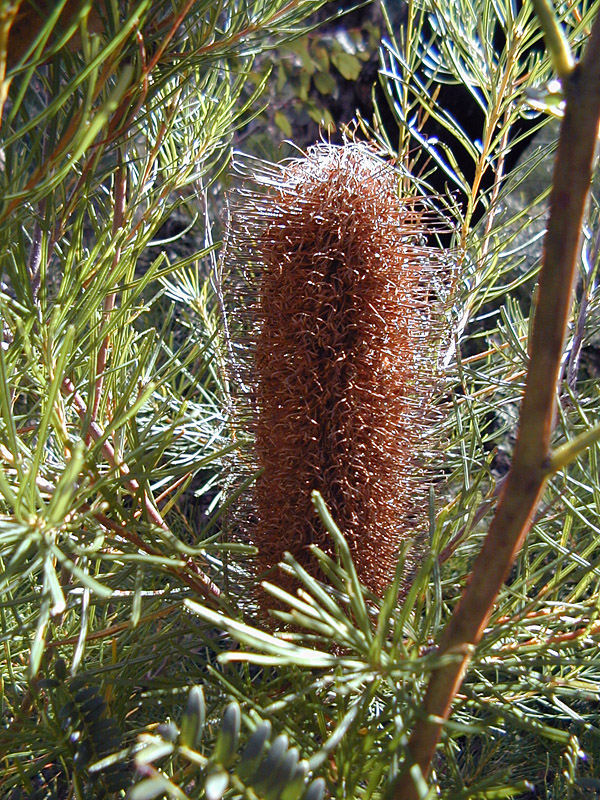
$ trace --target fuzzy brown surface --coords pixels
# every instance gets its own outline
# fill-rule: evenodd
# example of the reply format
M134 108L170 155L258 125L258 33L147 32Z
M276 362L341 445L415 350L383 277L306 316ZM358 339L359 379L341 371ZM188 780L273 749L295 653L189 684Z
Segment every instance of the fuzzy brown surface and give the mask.
M237 244L240 258L249 260L255 268L248 282L256 287L248 318L248 425L254 435L253 466L261 471L252 494L252 522L245 525L248 537L258 547L257 568L261 573L277 564L288 550L312 574L318 574L317 564L308 547L314 543L330 554L334 548L310 501L311 490L319 490L350 546L360 580L380 596L393 576L401 543L422 533L426 511L427 483L423 465L431 445L430 432L436 415L432 407L443 318L433 287L443 269L439 254L416 244L427 223L413 202L399 200L397 173L363 145L319 146L310 149L307 157L264 175L272 194L254 198L247 207ZM279 574L274 580L289 591L294 581Z

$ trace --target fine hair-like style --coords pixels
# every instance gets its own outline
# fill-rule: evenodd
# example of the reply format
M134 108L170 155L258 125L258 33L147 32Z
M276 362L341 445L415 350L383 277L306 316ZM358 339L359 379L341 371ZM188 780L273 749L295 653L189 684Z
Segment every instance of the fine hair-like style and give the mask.
M309 546L314 543L330 554L333 546L311 503L311 490L319 490L347 540L361 581L380 596L393 576L400 546L409 538L421 543L413 549L413 562L418 561L427 520L428 465L437 413L434 400L440 377L440 347L448 337L447 301L453 268L444 253L423 243L438 223L423 198L400 198L397 170L363 143L339 145L319 144L309 149L305 157L276 165L256 164L250 167L251 190L245 182L233 202L224 259L229 271L228 284L236 287L240 324L232 342L238 388L237 425L252 433L253 441L246 468L259 473L239 522L246 539L258 547L257 564L259 575L275 566L288 550L311 575L318 571ZM287 590L293 589L293 578L278 574L273 580Z

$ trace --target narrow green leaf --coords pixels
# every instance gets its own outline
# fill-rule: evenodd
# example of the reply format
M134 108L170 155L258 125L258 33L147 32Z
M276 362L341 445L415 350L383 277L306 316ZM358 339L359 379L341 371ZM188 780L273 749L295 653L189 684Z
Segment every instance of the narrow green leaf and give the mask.
M212 760L217 764L227 767L231 765L237 754L237 750L239 738L241 718L241 714L239 704L234 701L227 706L224 713L214 750L212 756Z
M154 777L145 779L138 783L131 791L130 795L130 800L151 800L165 794L169 797L173 797L179 800L188 800L186 795L182 792L171 782L166 777L157 772Z
M342 563L350 579L348 590L353 611L360 629L370 642L372 639L372 629L361 586L348 545L340 530L334 521L322 497L319 492L313 490L312 495L313 503L321 519L327 530L332 536L339 551Z
M205 707L204 695L201 686L193 686L189 693L186 708L182 718L180 734L180 741L182 745L191 749L198 749L200 745L204 731L205 717L206 712Z
M19 500L23 497L26 490L28 491L30 510L33 511L33 499L36 494L35 481L39 474L40 467L47 444L48 433L50 429L52 419L56 411L55 405L60 394L61 387L65 376L65 367L72 350L75 336L75 327L70 327L66 332L57 354L55 363L51 366L52 376L45 399L43 411L39 418L37 434L37 444L33 456L27 480L23 482L22 488L19 492Z

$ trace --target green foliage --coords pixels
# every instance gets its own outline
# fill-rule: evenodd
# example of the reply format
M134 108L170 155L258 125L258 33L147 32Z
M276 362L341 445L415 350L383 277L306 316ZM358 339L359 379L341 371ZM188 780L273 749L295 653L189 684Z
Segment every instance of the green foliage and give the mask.
M273 145L273 137L293 140L295 130L309 127L316 130L314 123L323 130L323 135L331 135L345 120L335 119L331 109L343 92L345 81L355 81L367 61L376 61L381 38L381 29L369 19L365 8L365 18L359 27L347 28L342 17L337 25L331 24L327 30L317 27L278 48L273 78L266 87L268 101L250 138L249 146L266 158L280 159L281 154ZM259 66L252 80L258 81L273 65L267 58Z
M62 745L63 759L67 761L73 782L79 792L86 796L106 797L111 796L127 787L131 781L130 769L123 763L113 763L99 774L90 772L90 763L122 748L122 732L114 717L107 715L107 703L100 693L98 685L88 682L82 674L68 680L64 661L57 659L55 666L56 677L39 681L37 688L47 693L48 701L44 721L46 735L53 730L56 742ZM24 767L19 777L18 785L24 784L29 796L37 796L34 783L38 766L30 763ZM45 779L51 786L54 780L57 795L63 790L65 777L55 765L49 764ZM10 796L24 796L17 791Z
M378 50L380 31L373 24L365 23L364 28L347 31L341 28L338 34L322 35L317 31L300 38L280 49L282 57L277 69L277 93L279 102L285 101L281 91L287 86L294 93L283 107L289 108L293 119L297 119L304 107L310 119L328 130L335 130L336 122L327 108L326 98L338 92L339 76L350 81L357 80L364 63ZM290 124L284 111L280 110L274 120L287 137L292 135L291 127L287 131L284 119Z
M227 436L227 386L219 351L219 308L210 274L214 271L213 212L208 213L217 180L227 163L234 131L249 120L265 84L262 78L250 94L243 95L255 54L302 32L301 22L320 2L143 2L107 3L94 10L84 1L75 17L33 16L32 44L22 52L12 49L20 30L8 37L9 69L4 79L0 184L0 246L2 341L0 349L0 620L5 663L1 741L6 786L16 786L24 773L51 762L76 796L83 796L70 742L45 723L47 685L39 683L56 654L63 654L73 677L85 662L99 691L114 698L121 726L137 703L132 687L157 657L167 671L179 660L167 644L174 633L171 618L183 594L217 596L208 574L222 576L225 550L210 514L220 496L222 459L235 447ZM184 255L168 228L173 218L204 231ZM146 637L158 620L163 625L160 657ZM177 502L185 492L191 512ZM39 795L45 796L43 770Z
M276 575L265 588L277 601L271 628L256 618L246 561L252 549L227 537L228 458L245 441L232 427L217 253L232 137L259 111L264 88L272 99L286 82L305 88L320 115L339 75L350 80L376 41L308 37L301 22L320 2L143 2L102 4L100 32L86 30L91 4L85 2L61 40L50 35L57 18L51 15L1 84L0 248L2 340L0 344L0 647L2 651L0 794L9 798L97 797L293 797L383 798L405 762L406 746L430 672L440 662L435 646L455 607L487 528L512 448L528 358L527 345L556 132L562 97L532 9L503 0L409 1L406 22L383 33L381 77L400 127L398 141L385 133L381 118L361 123L398 160L406 192L426 192L436 169L454 193L437 200L452 223L459 280L446 398L445 447L429 508L431 551L405 597L396 602L403 564L383 600L360 588L342 536L319 498L314 498L325 529L338 546L338 563L314 548L324 579L312 579L290 558L284 566L304 587L295 597L279 590ZM504 587L448 721L429 783L414 773L424 798L581 798L598 791L600 732L597 719L600 576L597 553L599 503L598 444L563 465L549 482L532 531ZM600 195L595 181L584 225L579 281L567 343L554 443L559 446L598 425L598 284ZM599 7L597 0L558 5L559 18L576 57ZM442 103L440 87L464 86L483 121L478 135L468 137ZM285 137L294 132L294 101L267 109ZM272 79L252 59L277 45L287 54ZM526 134L533 142L516 168L505 166L510 149ZM425 134L427 118L439 124L437 141ZM536 113L534 129L525 134L520 123ZM70 30L82 44L63 45ZM260 132L247 145L260 150Z
M143 734L135 751L135 764L139 774L146 776L136 784L130 794L131 800L146 800L165 795L176 798L185 797L177 785L192 786L196 794L211 800L220 800L230 787L235 792L235 796L260 800L322 800L325 784L320 778L307 783L308 763L299 759L298 749L289 745L287 736L282 734L271 741L271 723L267 720L253 723L253 731L239 754L241 717L240 706L234 701L225 708L212 755L208 757L198 751L205 722L204 698L200 687L192 687L179 731L173 723L161 726L155 735ZM109 760L95 766L102 774ZM157 761L163 762L160 772L152 765Z

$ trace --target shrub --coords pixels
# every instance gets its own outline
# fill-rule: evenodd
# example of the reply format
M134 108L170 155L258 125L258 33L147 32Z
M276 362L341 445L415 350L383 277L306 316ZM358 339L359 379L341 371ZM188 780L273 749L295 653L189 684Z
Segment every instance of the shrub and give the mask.
M453 311L456 335L444 353L448 415L439 432L446 449L438 461L438 491L419 498L414 511L430 546L399 604L407 547L401 547L389 587L362 586L359 551L348 532L344 505L315 492L305 514L319 514L324 547L312 545L313 573L290 555L264 586L273 598L276 630L267 630L257 613L249 547L231 536L231 508L254 481L233 489L225 467L252 444L232 419L237 377L226 366L236 319L228 312L217 252L232 137L257 110L262 81L249 90L252 57L296 32L317 2L107 2L14 5L0 9L0 101L2 108L0 427L0 616L4 651L0 786L5 797L124 796L312 798L327 792L340 798L578 797L598 790L597 529L597 186L591 181L598 112L597 2L533 9L504 0L407 3L406 24L383 39L381 78L399 126L399 142L389 142L377 118L356 123L397 166L403 204L420 203L442 174L451 193L429 200L454 221L453 257L460 277ZM482 134L468 136L443 106L439 83L464 87L483 113ZM507 169L507 152L523 134L522 115L535 115L546 140L536 139L518 167ZM557 144L549 119L563 116L545 250L540 249L551 186L543 166ZM188 237L194 225L200 232L200 247ZM541 52L542 31L551 56Z

